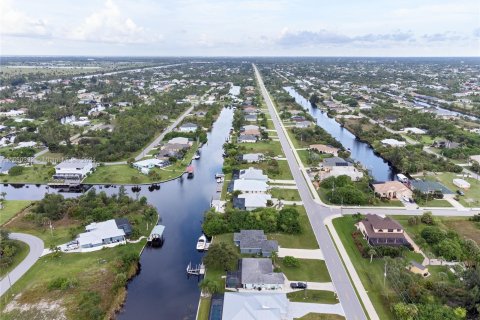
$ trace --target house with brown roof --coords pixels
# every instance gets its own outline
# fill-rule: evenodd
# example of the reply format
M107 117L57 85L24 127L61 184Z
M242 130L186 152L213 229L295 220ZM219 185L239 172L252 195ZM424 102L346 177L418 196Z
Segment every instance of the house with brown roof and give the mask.
M339 149L334 147L322 144L313 144L309 146L309 148L323 154L331 154L335 156L338 156L338 153Z
M398 181L387 181L387 182L372 184L375 194L382 198L385 198L390 200L395 199L401 199L403 196L409 199L413 197L413 192L407 187L402 183Z
M361 232L369 244L373 246L396 246L407 245L409 244L405 236L403 227L397 222L389 217L384 218L374 214L367 214L364 219L359 222L354 226Z

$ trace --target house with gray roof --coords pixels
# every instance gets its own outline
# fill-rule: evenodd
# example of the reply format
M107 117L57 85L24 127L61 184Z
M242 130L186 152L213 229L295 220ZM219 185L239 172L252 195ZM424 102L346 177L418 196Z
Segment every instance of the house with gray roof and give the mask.
M241 194L233 199L233 206L238 209L251 211L260 208L266 208L270 199L271 202L272 196L269 194L262 193L258 193L252 194L248 193L246 194Z
M272 252L278 252L278 242L275 240L268 240L263 230L242 230L239 232L234 234L234 241L235 245L239 247L242 254L256 254L261 255L264 257L270 257Z
M353 166L353 164L349 162L342 158L333 156L335 157L327 158L323 159L322 167L326 167L347 166Z
M283 273L274 272L272 262L270 258L244 258L240 260L240 276L241 284L244 289L253 289L260 290L264 289L269 290L282 289L285 282L285 277Z
M447 194L453 194L453 192L446 187L440 183L435 181L421 180L411 180L410 182L410 186L412 190L413 191L417 190L423 194L431 194L440 193L444 195Z
M248 154L243 154L242 156L242 160L248 163L256 163L264 160L264 155L261 153L250 153Z
M261 169L257 169L252 167L247 168L249 169L244 169L240 170L239 175L239 179L246 180L254 180L267 182L268 180L268 176L263 174L263 172Z
M256 143L258 138L257 137L257 136L249 134L241 134L237 139L237 143Z

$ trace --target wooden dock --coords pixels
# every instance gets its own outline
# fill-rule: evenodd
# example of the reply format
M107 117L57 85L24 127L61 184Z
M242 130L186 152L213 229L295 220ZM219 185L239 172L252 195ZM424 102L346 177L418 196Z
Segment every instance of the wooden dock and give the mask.
M205 274L205 267L203 263L192 266L191 261L186 268L187 275L194 275L201 276Z

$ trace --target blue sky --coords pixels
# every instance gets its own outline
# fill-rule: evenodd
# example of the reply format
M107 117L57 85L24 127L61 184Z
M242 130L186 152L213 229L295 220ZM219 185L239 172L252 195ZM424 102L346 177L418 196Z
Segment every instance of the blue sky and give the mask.
M0 0L0 42L2 55L52 55L179 56L422 56L480 56L480 1L461 0L457 1L363 0L339 0L335 1L313 0L133 0L84 0L78 1L56 0Z

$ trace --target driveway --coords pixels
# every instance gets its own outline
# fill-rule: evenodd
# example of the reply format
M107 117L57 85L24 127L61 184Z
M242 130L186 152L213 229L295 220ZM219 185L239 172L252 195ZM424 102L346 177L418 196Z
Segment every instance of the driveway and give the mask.
M335 314L343 316L345 315L342 307L340 303L334 304L324 304L310 303L294 302L289 303L289 316L295 319L297 318L301 318L309 313L328 314Z
M321 249L299 249L285 248L279 247L278 253L278 257L292 256L299 259L313 259L324 260L324 257L322 252Z
M10 239L17 240L21 241L25 243L29 246L30 250L26 258L13 270L0 281L0 296L2 295L33 266L43 253L44 245L43 241L39 238L28 234L18 233L10 233Z

